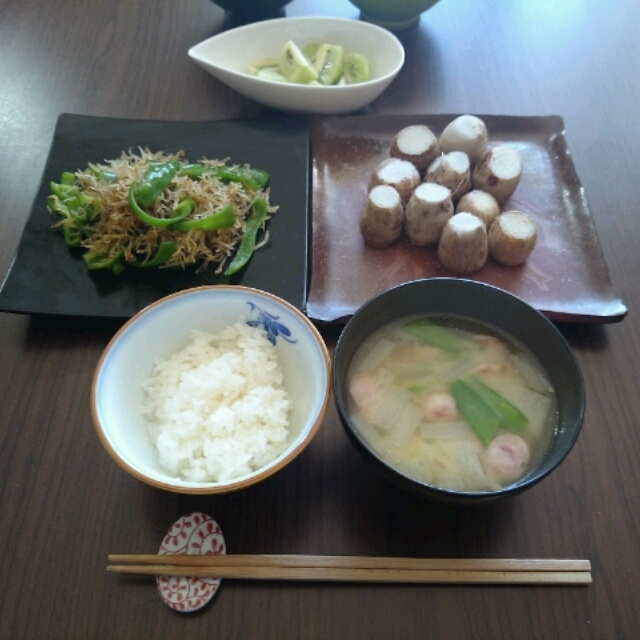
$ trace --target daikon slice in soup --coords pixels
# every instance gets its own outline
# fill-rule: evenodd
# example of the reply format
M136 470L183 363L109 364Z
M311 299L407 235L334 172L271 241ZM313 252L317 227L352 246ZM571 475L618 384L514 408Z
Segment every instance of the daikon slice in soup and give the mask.
M384 462L406 475L443 489L474 492L491 491L517 482L537 464L550 444L557 426L557 401L548 374L533 354L520 343L493 327L466 319L431 316L412 316L385 325L365 340L356 353L348 373L349 409L353 421L362 437Z

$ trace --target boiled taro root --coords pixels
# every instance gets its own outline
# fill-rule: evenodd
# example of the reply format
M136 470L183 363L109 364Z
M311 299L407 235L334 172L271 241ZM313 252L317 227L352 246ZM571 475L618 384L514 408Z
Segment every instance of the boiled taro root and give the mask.
M424 125L411 125L400 130L395 136L391 144L390 151L390 156L410 161L422 174L439 153L438 141L431 129Z
M485 223L487 230L489 230L494 221L500 214L500 208L494 197L490 194L480 190L474 189L461 197L456 206L456 213L467 212L477 216Z
M469 213L463 212L451 217L443 229L438 246L438 257L443 266L455 274L461 275L475 272L482 268L486 262L488 255L488 248L487 233L484 223L477 217Z
M516 148L505 146L498 146L489 150L476 164L472 172L472 181L474 188L489 192L501 206L515 191L520 181L522 173L522 161L520 152Z
M395 188L388 185L378 185L369 192L359 223L361 233L365 241L369 246L377 248L384 248L396 242L402 233L404 213L400 196Z
M406 236L412 244L422 246L434 245L438 242L443 228L447 221L453 214L454 209L451 197L451 191L446 187L433 183L422 183L415 190L406 206L404 227Z
M537 227L533 219L528 215L519 211L507 211L499 216L490 228L488 239L490 256L496 262L505 266L516 266L525 262L533 251L537 238Z
M451 190L452 199L455 201L471 189L470 173L471 167L469 159L466 153L458 151L453 152L442 154L435 159L428 168L424 180L426 182L433 182L445 186Z
M368 187L369 191L374 187L382 184L394 187L398 192L404 204L408 200L416 186L420 183L420 174L415 166L411 162L397 158L387 158L378 165L375 170L370 179Z
M446 153L454 151L461 151L467 154L472 165L473 165L487 152L488 138L488 134L486 124L479 118L472 115L462 115L455 119L445 127L440 137L438 142L441 152Z

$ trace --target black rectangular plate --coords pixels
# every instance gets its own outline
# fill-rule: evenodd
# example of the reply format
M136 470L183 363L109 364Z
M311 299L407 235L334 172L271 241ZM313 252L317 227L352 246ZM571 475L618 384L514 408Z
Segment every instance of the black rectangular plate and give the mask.
M238 121L154 121L119 119L68 114L61 114L58 120L41 183L16 254L0 291L0 311L20 313L127 318L161 297L191 287L215 284L239 284L264 290L279 296L304 312L307 293L307 257L309 225L309 141L307 120L290 116ZM50 181L59 181L62 172L85 168L88 163L117 158L124 151L138 147L170 152L184 151L189 160L229 158L229 162L264 169L270 174L270 203L280 207L268 224L270 241L255 253L247 267L230 278L215 274L215 266L199 274L194 269L180 270L169 269L127 270L120 277L108 272L87 272L79 249L69 249L58 231L51 228L56 219L48 212L46 204Z

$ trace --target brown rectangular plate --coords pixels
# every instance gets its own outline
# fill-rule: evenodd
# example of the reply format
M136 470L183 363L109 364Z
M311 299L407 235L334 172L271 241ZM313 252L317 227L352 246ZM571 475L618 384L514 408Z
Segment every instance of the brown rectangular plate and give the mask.
M537 220L538 240L533 253L525 264L518 267L504 267L490 261L470 278L500 287L520 297L555 321L595 323L617 322L625 317L628 309L614 291L585 196L566 144L563 119L559 117L480 116L487 125L490 144L508 144L520 150L523 158L523 175L517 190L503 208L525 211ZM311 126L312 180L312 230L311 281L307 307L308 317L321 322L344 322L368 299L399 283L421 278L452 275L438 263L436 249L413 247L403 238L389 249L373 249L365 246L359 231L359 218L365 202L369 178L377 165L387 157L392 138L402 127L418 123L426 124L438 135L457 114L411 115L328 117L314 119Z

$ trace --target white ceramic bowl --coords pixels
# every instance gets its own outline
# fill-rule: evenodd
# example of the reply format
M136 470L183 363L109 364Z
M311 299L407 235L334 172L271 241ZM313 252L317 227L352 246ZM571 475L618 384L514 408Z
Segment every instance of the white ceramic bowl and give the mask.
M318 331L308 319L293 306L272 294L240 286L206 286L187 290L168 296L145 308L124 324L107 346L96 367L91 392L91 408L94 425L101 442L114 460L126 471L140 480L161 489L188 494L209 494L229 492L246 487L267 478L293 460L311 441L324 418L330 398L330 361L327 349ZM163 469L147 431L147 421L143 414L144 397L143 382L148 379L157 360L165 359L185 346L192 329L215 332L237 321L240 316L258 323L275 341L278 358L284 374L284 384L292 404L289 417L290 436L286 450L272 462L248 475L223 483L199 483L176 479Z
M216 78L247 97L265 105L285 111L321 114L341 114L355 111L363 107L379 96L396 76L404 64L405 52L399 40L387 30L372 24L351 19L320 17L315 16L273 19L242 26L216 35L192 47L188 53L194 61ZM356 52L365 55L370 63L372 79L360 84L337 86L304 85L269 81L251 75L248 71L249 65L263 59L278 57L287 40L292 40L301 47L310 42L326 42L340 45L348 52Z

